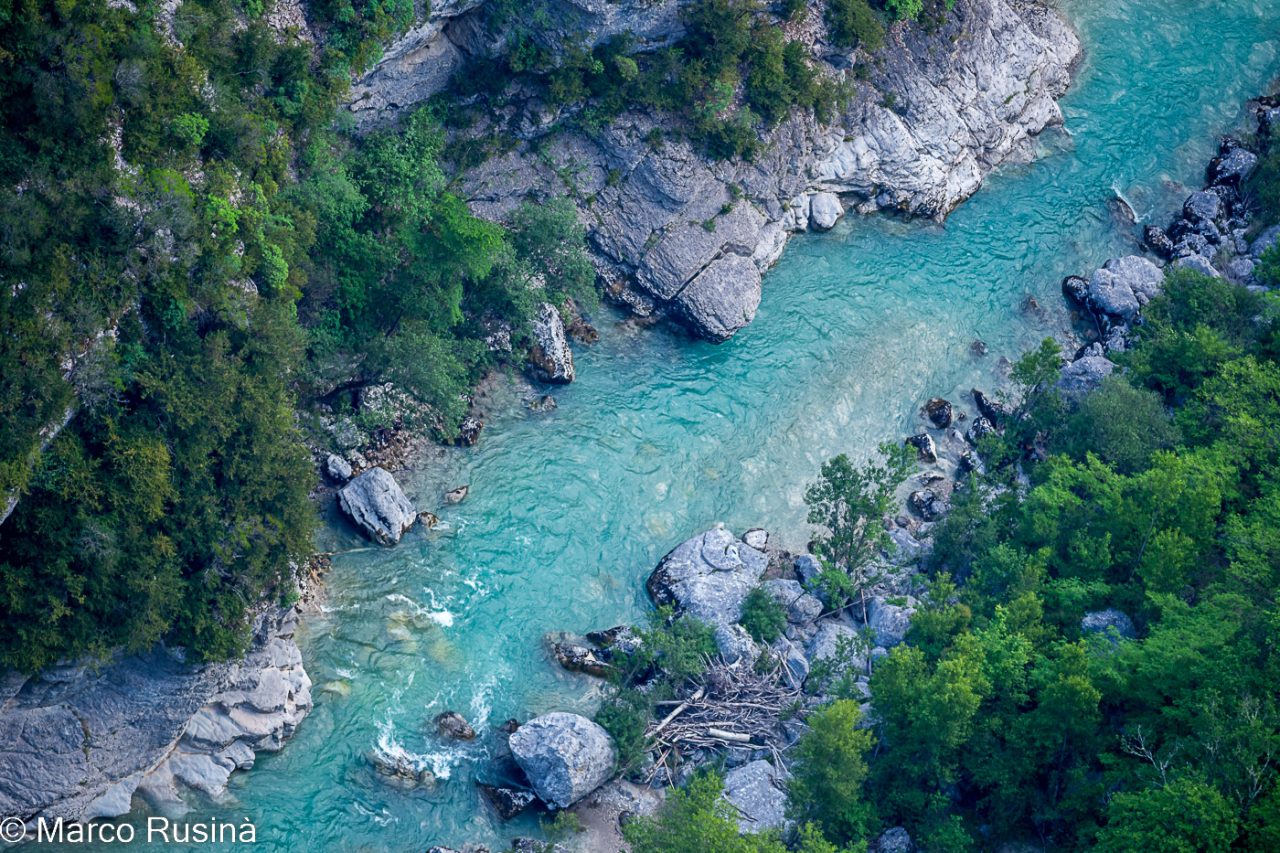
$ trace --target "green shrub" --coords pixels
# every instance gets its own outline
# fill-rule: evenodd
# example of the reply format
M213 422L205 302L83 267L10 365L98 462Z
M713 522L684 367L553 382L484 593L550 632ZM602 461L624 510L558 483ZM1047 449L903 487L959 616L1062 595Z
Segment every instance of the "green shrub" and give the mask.
M861 48L869 52L875 52L883 45L885 33L884 26L879 16L871 7L866 0L827 0L826 17L831 36L836 44L847 49Z
M873 744L872 732L859 727L861 715L857 702L841 699L822 707L807 718L809 729L795 746L791 780L788 787L790 814L797 819L810 822L820 828L827 839L842 844L854 841L865 836L874 818L874 809L863 799L863 786L868 776L867 756Z
M651 697L637 690L624 687L606 701L595 715L595 721L611 735L617 748L620 766L625 769L639 766L645 755L645 730L652 715L652 702Z
M761 587L756 587L746 597L742 605L740 622L754 640L759 643L768 644L777 639L786 628L787 618L785 607Z
M694 850L710 853L786 853L786 848L774 832L739 834L734 808L721 796L723 789L723 779L713 772L705 771L697 773L685 788L673 790L655 816L639 817L623 826L623 834L633 853L689 853Z

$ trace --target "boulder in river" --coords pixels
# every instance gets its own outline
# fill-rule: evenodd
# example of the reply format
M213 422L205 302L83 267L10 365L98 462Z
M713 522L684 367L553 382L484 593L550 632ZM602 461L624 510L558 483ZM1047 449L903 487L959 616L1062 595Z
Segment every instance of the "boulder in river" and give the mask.
M338 492L339 507L362 531L381 544L395 544L417 519L416 511L392 475L382 468L375 466L363 472L352 480Z
M937 452L934 440L928 433L921 432L904 439L905 444L916 449L919 460L929 465L937 462Z
M844 214L844 208L838 196L830 192L818 192L811 197L810 210L810 221L812 228L816 231L826 231L831 229Z
M1175 248L1174 242L1162 227L1148 223L1143 230L1143 241L1156 255L1165 260L1169 260L1173 255ZM1085 285L1087 295L1087 282L1081 280Z
M1006 404L994 396L988 395L975 387L971 392L976 406L981 416L986 419L994 426L998 427L1009 416L1010 412Z
M549 303L542 303L531 327L533 342L529 355L530 371L535 378L545 382L562 384L572 382L576 376L572 351L567 340L565 327L559 311Z
M457 504L462 502L469 495L469 485L464 484L448 491L444 495L445 502L449 504Z
M459 446L472 446L476 444L484 427L484 422L482 418L472 415L465 418L459 426L459 431L454 443Z
M534 803L537 798L533 791L507 786L499 786L484 784L477 784L478 788L495 809L503 820L512 820Z
M606 657L589 647L573 643L563 642L552 643L552 650L555 657L562 667L569 670L599 677L607 676L611 667Z
M678 315L696 334L716 342L724 341L753 320L760 301L762 280L759 268L750 257L732 254L713 261L695 277L680 293Z
M434 718L434 723L438 732L442 735L457 740L475 740L476 732L462 715L454 711L446 711L441 713Z
M1095 311L1126 322L1134 319L1141 307L1161 292L1164 275L1161 269L1145 258L1132 255L1108 260L1103 267L1093 273L1089 280L1089 302Z
M953 405L945 398L935 397L926 402L922 410L924 414L933 425L940 429L946 429L953 423Z
M514 759L523 771L540 799L549 806L559 809L569 807L608 780L614 772L617 755L612 739L602 727L580 715L563 712L552 712L535 718L521 725L508 739Z
M1203 190L1191 194L1184 203L1183 212L1184 218L1194 224L1216 221L1222 215L1222 206L1221 199L1217 194Z
M942 517L948 508L946 500L929 487L911 493L908 498L908 507L924 521L935 521Z
M1235 147L1211 161L1207 170L1207 176L1211 184L1238 186L1252 173L1258 162L1258 157L1243 147Z
M724 775L724 797L736 810L739 831L745 833L757 833L770 830L782 830L786 824L786 773L764 759L758 759L733 769Z
M741 605L746 596L759 582L768 564L767 556L738 539L721 525L684 542L663 557L646 582L646 588L652 600L659 606L673 605L679 610L713 625L733 623L740 617Z

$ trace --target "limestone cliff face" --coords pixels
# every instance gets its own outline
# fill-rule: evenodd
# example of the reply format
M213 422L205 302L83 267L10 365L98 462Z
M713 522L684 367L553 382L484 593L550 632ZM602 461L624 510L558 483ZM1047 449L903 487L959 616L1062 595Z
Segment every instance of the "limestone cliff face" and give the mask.
M253 766L256 752L278 750L311 708L310 683L293 637L298 614L293 610L272 610L258 619L253 647L243 660L196 667L166 649L111 662L100 669L78 665L54 667L36 676L10 675L0 682L0 814L31 819L40 816L80 820L127 814L136 794L160 809L179 804L183 788L193 788L215 797L221 794L232 771Z
M768 134L765 152L752 162L712 162L685 142L667 141L656 151L645 139L664 117L627 113L599 135L557 134L544 139L538 126L526 127L520 147L463 175L462 188L477 213L498 219L529 193L568 193L576 198L608 290L638 315L665 314L705 337L721 341L752 320L760 298L761 274L779 258L789 233L815 227L825 230L849 206L866 213L880 208L939 219L979 188L984 176L1003 161L1030 157L1034 135L1063 120L1056 99L1066 91L1080 42L1058 15L1033 0L959 0L945 25L932 35L917 27L894 26L872 74L840 116L828 126L798 112ZM396 44L383 62L357 83L351 108L366 127L393 119L398 112L440 89L464 55L477 49L479 0L462 0L445 4L426 24ZM660 43L678 36L680 0L557 0L559 28L598 40L635 27L641 44ZM834 74L850 67L855 57L827 45L816 3L797 33Z

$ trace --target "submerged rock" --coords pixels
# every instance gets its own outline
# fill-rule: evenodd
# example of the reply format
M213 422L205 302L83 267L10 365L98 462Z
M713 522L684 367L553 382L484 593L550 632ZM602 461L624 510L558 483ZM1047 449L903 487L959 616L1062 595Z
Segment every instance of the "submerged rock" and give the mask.
M664 556L646 582L646 588L652 600L659 606L674 605L677 609L713 625L733 623L740 617L741 605L746 596L759 582L768 564L768 556L737 539L721 525L683 543Z
M363 472L352 480L338 492L339 507L357 526L373 539L381 544L395 544L417 519L416 511L392 475L382 468L376 466Z
M508 739L513 756L541 800L553 808L567 808L597 788L612 776L617 760L617 754L611 738L602 727L580 715L562 712L553 712L535 718L521 725Z
M446 711L441 713L434 718L434 724L441 735L458 740L474 740L477 733L462 715L454 711Z
M953 408L951 403L944 398L936 397L926 402L922 410L924 414L935 427L942 429L950 427L953 421Z
M405 788L434 785L436 780L433 773L410 756L402 751L388 751L380 749L374 749L367 754L368 761L379 775L395 786Z
M737 811L737 822L740 833L757 833L769 830L781 830L786 824L786 784L787 774L761 758L730 770L724 777L724 797Z
M1241 147L1234 147L1222 155L1212 160L1207 168L1207 176L1211 184L1239 186L1253 171L1258 162L1258 157L1250 151Z
M444 499L447 504L457 504L462 502L469 495L469 485L464 484L448 491L444 494Z
M497 786L478 783L477 786L487 800L495 809L503 820L512 820L524 811L536 801L536 795L531 791L508 786Z
M559 311L549 303L542 303L536 317L531 325L531 333L534 341L529 354L530 371L535 378L545 382L562 384L572 382L576 376L572 351L567 340L565 327Z
M607 660L593 649L573 643L553 643L552 648L553 654L561 666L568 670L600 677L607 676L612 667Z

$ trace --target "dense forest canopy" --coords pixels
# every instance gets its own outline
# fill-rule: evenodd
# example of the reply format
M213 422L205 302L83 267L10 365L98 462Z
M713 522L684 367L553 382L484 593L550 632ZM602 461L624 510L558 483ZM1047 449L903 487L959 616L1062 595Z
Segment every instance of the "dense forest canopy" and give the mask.
M0 11L0 230L0 491L21 501L0 530L0 663L34 670L68 654L144 648L165 636L208 658L225 657L243 647L247 614L263 597L291 594L291 562L307 554L315 517L306 496L313 474L294 409L318 399L346 406L342 392L392 380L438 414L432 424L446 438L457 426L470 385L493 361L482 340L493 323L510 325L518 342L537 302L592 301L594 276L572 208L555 200L520 207L507 228L475 218L452 192L439 162L444 134L427 110L361 141L345 130L337 105L354 69L376 57L379 41L409 22L409 8L318 6L316 25L326 36L323 48L270 26L259 3L190 0L169 11L159 3L14 2Z

